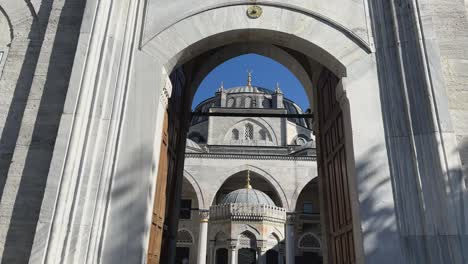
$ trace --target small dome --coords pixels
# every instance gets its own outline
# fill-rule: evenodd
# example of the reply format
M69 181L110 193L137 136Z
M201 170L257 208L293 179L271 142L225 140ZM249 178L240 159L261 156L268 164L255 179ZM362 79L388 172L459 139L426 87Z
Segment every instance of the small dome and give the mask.
M233 87L225 90L227 94L242 93L251 93L270 94L274 94L274 91L265 88L254 86L239 86L237 87Z
M244 189L239 189L231 192L225 196L221 203L222 204L244 204L261 205L265 205L276 206L272 199L266 194L262 191L250 188L242 188Z

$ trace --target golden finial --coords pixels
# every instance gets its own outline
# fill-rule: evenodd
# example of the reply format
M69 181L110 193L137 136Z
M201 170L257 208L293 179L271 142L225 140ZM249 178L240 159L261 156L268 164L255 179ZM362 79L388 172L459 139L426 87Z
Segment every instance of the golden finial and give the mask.
M248 72L247 86L250 87L252 86L252 72L250 69Z
M250 183L250 169L248 169L247 172L247 180L245 188L248 189L252 189L252 187Z

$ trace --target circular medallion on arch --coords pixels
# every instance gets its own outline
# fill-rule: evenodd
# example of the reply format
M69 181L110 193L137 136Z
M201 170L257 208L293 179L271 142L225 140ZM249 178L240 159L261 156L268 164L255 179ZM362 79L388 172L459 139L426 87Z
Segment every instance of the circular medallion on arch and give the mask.
M263 11L261 7L257 5L252 5L254 6L250 6L247 10L247 16L252 19L256 19L260 17L262 15Z

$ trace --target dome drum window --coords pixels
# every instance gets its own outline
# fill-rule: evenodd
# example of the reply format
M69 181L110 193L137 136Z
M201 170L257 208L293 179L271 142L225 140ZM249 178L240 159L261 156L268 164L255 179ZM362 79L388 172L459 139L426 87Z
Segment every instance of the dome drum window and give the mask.
M266 141L267 139L267 132L263 129L262 128L259 132L260 140Z
M234 140L239 140L239 131L237 129L233 129L231 133L231 139Z

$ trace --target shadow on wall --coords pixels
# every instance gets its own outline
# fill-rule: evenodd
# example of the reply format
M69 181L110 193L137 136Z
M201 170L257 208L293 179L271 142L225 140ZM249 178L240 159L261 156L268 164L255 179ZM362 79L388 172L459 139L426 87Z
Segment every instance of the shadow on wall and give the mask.
M395 211L392 203L388 204L389 199L393 199L392 193L389 193L387 187L391 178L382 178L382 170L385 171L385 161L381 161L377 164L375 157L380 156L385 150L383 146L373 146L371 149L356 161L356 172L359 178L357 179L358 185L359 201L361 210L360 213L365 220L362 224L362 234L367 240L365 244L366 256L370 263L379 260L372 257L379 252L380 256L385 255L382 252L395 247L394 241L398 232L395 216ZM403 263L396 259L392 258L393 263ZM367 209L367 211L361 209L363 208Z
M10 199L14 201L12 216L8 228L2 259L2 263L28 263L43 197L58 128L63 109L76 49L85 4L86 0L65 0L62 9L58 8L60 1L42 1L39 11L33 22L28 38L29 42L19 76L0 142L2 149L0 195L6 195L5 186L8 177L16 177L21 178L16 196ZM42 48L48 48L46 39L46 31L47 27L53 31L54 25L48 23L51 18L60 15L50 57L50 63L47 69L40 69L39 57L48 57L40 53ZM24 168L20 165L16 165L13 159L13 151L20 157L23 150L27 151ZM28 131L28 127L33 130L31 142L27 142L21 138L22 131ZM13 40L11 52L16 48ZM37 118L33 113L37 108Z
M459 154L461 159L462 163L466 186L468 186L468 136L462 136L462 137L458 139L458 149L456 150L459 152L454 154Z
M153 157L153 148L142 145L131 151L132 160L125 160L119 161L120 170L116 171L112 185L111 202L111 210L108 216L109 219L119 219L119 221L113 221L105 228L108 230L121 230L120 236L107 236L105 243L106 246L102 255L106 262L113 263L118 263L123 259L129 259L128 256L138 256L143 253L143 250L148 242L140 240L148 229L146 221L148 214L146 203L135 203L135 201L144 201L146 202L154 200L153 193L150 192L150 188L156 182L143 182L141 181L152 180L147 175L149 171L155 173L156 167ZM134 259L142 259L147 256L142 256Z
M419 57L417 37L413 19L410 1L402 0L395 7L398 31L394 30L394 21L389 0L370 1L371 19L375 41L377 69L379 78L379 86L386 140L386 148L395 203L397 227L401 236L402 250L406 263L466 263L462 252L468 252L459 247L464 244L459 240L461 236L451 236L448 226L458 226L466 229L459 221L464 212L462 199L465 194L461 185L463 178L460 169L451 169L446 176L438 161L440 160L438 149L440 143L433 132L440 130L433 127L432 117L424 75L423 63ZM461 146L461 154L466 148L466 143ZM397 47L402 49L400 59ZM414 137L408 134L413 130ZM397 36L401 45L397 45Z

